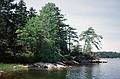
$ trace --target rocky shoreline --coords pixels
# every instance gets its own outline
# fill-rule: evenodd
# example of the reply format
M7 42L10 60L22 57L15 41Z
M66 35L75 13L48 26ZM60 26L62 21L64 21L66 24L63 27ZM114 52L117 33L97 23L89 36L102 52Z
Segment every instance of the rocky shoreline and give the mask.
M39 62L32 64L24 66L25 67L27 67L29 69L42 70L49 70L47 71L54 70L62 70L72 66L80 66L80 64L84 64L95 63L107 63L107 60L99 59L100 60L95 59L97 60L93 60L87 61L89 60L84 60L80 63L73 60L71 61L66 61L55 63L47 63Z
M39 62L31 64L22 65L18 65L21 69L32 70L30 69L35 70L44 70L48 71L55 70L61 70L65 69L69 67L76 66L80 66L82 63L82 65L85 64L100 63L107 63L107 60L99 59L100 60L97 59L95 60L82 60L80 63L73 60L69 61L65 61L56 63L47 63ZM3 72L4 74L4 71L0 71L0 76ZM13 66L13 70L15 67L16 66Z

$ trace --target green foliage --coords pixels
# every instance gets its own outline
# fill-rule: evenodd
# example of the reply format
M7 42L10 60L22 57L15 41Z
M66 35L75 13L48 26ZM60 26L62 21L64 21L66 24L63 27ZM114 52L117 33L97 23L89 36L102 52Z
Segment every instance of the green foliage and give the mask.
M92 57L87 53L91 53L92 51L92 45L94 45L98 50L101 42L100 39L102 39L102 36L95 33L94 29L90 28L86 31L83 31L80 36L80 41L83 41L84 39L85 44L82 52L80 45L73 46L74 41L75 42L79 43L77 33L74 31L77 30L67 25L63 22L67 19L64 19L64 15L61 14L59 8L53 3L49 3L44 6L40 11L40 14L36 15L36 13L35 9L31 7L29 11L27 10L26 3L22 0L20 0L20 2L15 4L14 1L15 0L5 0L0 3L0 49L0 58L1 60L5 58L8 59L13 60L15 60L11 62L21 62L25 61L30 62L38 61L49 62L55 62L59 61L64 60L74 59L74 57L88 57L86 58ZM85 54L81 53L84 52L85 52ZM9 60L6 62L10 62ZM7 56L8 54L8 58Z
M0 55L1 53L0 57L3 58L4 55L2 54L5 54L9 52L10 52L13 57L13 54L15 58L16 52L17 54L20 49L22 52L22 46L20 46L16 45L17 35L16 30L19 30L17 29L21 27L19 26L24 26L27 21L28 13L27 8L23 0L22 0L17 4L14 3L14 0L2 0L2 3L0 3L0 38L1 36L0 41Z
M61 42L62 44L61 40L64 41L66 41L66 39L62 38L61 37L62 32L61 34L60 32L65 30L63 26L67 26L61 21L65 21L63 20L63 16L59 13L59 11L58 7L54 6L56 5L52 3L49 3L45 5L40 12L40 15L39 15L35 17L30 19L27 23L22 29L18 29L16 32L18 33L18 45L22 45L27 46L28 50L34 53L35 57L36 57L40 60L46 62L46 61L51 62L55 62L59 60L60 60L60 50L61 52L60 46ZM63 44L66 46L67 46L67 43ZM64 38L64 35L63 36Z
M29 18L28 17L29 11L27 11L26 3L22 0L20 0L16 7L15 8L15 12L14 10L15 14L16 22L17 26L20 26L18 27L22 26L23 27Z
M77 45L73 46L73 47L72 51L70 55L73 56L77 56L81 54L82 54L82 50L81 45Z
M17 27L15 23L14 24L15 20L14 15L13 9L14 10L16 6L13 2L15 0L6 0L8 1L3 1L0 9L0 21L1 19L0 24L0 37L1 35L0 41L1 45L0 43L0 50L1 54L3 54L5 53L7 49L11 49L13 53L13 51L14 51L12 47L13 46L15 45L15 41L16 35L15 30L16 32L16 27ZM3 55L0 55L0 57L1 56Z
M40 56L39 56L41 59L41 61L46 62L55 62L60 61L59 49L55 46L54 41L49 39L45 39L43 42L43 44L40 49Z
M3 71L9 72L12 71L17 71L26 70L26 69L22 67L18 64L6 64L0 63L0 70Z
M71 27L68 27L67 32L67 36L69 48L69 53L71 53L71 45L73 45L73 42L77 42L78 44L78 39L77 41L78 38L77 33L74 31L77 30Z
M33 51L35 51L34 48L38 41L43 42L39 40L42 40L43 36L42 33L43 35L43 33L40 27L39 26L39 19L40 18L37 17L33 18L26 23L28 24L24 25L26 26L21 29L19 29L16 31L18 34L18 41L17 39L18 45L24 45L31 49Z

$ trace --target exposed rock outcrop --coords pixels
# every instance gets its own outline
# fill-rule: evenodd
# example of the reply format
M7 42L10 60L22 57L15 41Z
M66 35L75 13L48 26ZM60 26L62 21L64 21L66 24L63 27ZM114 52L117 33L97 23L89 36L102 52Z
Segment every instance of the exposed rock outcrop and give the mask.
M75 65L73 66L78 65L79 65L79 63L73 60L69 61L64 61L62 62L66 65L72 65L70 66Z
M46 63L38 62L39 63L35 63L31 65L28 65L29 70L30 69L41 70L61 70L66 68L66 66L59 64Z

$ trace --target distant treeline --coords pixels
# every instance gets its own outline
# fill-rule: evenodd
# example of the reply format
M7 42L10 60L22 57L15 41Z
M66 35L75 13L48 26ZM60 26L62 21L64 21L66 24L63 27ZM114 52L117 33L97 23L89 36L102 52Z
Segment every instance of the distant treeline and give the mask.
M120 53L118 52L107 52L103 51L105 52L96 52L97 56L98 56L102 58L120 58Z

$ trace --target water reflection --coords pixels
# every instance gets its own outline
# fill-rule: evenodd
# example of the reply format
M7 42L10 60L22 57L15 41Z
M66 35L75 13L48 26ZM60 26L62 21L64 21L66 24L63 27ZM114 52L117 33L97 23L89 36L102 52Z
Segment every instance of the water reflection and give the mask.
M0 79L66 79L66 71L65 70L63 71L43 71L29 70L31 71L28 71L24 72L26 71L22 72L15 72L3 73L0 75Z
M66 74L64 70L64 72L62 71L29 71L28 73L24 73L24 75L22 72L22 77L25 79L65 79L66 77L65 78Z
M100 76L100 70L98 69L100 69L98 64L91 64L93 65L89 64L91 65L85 65L78 67L72 67L67 70L67 72L66 79L101 79L99 78ZM97 68L96 69L96 67L97 67Z

